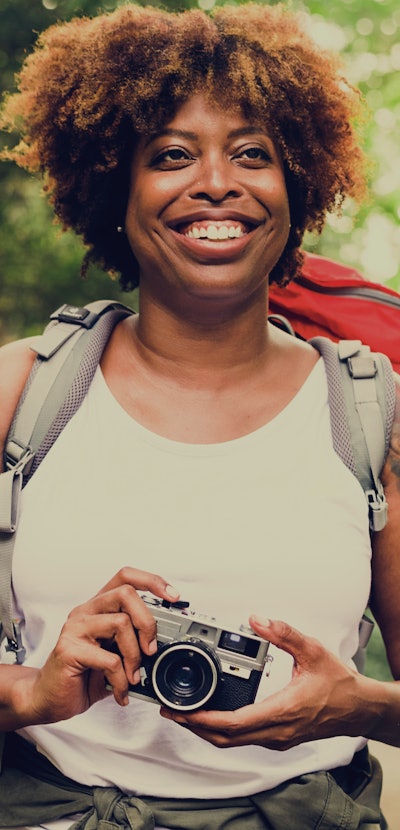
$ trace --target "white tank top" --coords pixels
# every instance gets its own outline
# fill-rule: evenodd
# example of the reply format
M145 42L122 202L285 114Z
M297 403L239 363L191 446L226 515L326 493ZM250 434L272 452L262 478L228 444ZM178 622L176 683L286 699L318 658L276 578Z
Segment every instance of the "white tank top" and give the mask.
M184 444L160 437L135 422L112 397L99 368L85 400L23 492L22 514L15 551L13 575L16 605L26 621L27 665L41 666L53 647L69 611L95 594L121 566L129 565L162 574L197 611L213 615L227 627L247 623L250 613L281 619L318 638L347 663L357 648L358 624L368 599L370 584L370 548L366 502L360 485L335 454L331 441L325 372L320 359L298 394L275 419L252 433L230 442L208 445ZM253 746L220 750L160 716L158 706L132 697L128 707L119 707L111 696L78 717L56 724L25 728L22 733L68 776L88 785L115 785L128 793L164 797L219 798L242 796L273 787L298 774L348 763L364 740L344 737L313 741L281 753ZM274 693L290 681L292 664L288 655L272 648L273 664L259 691L259 699Z

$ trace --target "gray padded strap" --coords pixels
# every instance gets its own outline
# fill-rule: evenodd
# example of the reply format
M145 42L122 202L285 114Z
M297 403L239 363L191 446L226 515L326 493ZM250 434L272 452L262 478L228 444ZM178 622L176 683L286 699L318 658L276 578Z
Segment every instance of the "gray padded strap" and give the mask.
M0 617L1 623L0 642L7 636L8 642L7 650L13 653L17 662L23 662L24 657L19 628L19 621L12 619L11 581L12 559L18 515L18 504L22 487L43 459L66 424L79 407L86 394L106 343L117 322L133 313L126 306L110 301L97 301L82 309L71 306L63 306L53 316L58 317L61 313L61 321L51 323L37 340L34 349L38 354L14 417L6 444L5 453L6 471L0 475ZM70 323L68 317L73 317L74 312L81 314L79 320Z
M18 412L18 420L15 421L11 431L11 436L8 441L5 449L6 455L13 449L7 445L14 444L24 447L31 447L34 451L38 447L32 447L31 438L50 389L67 359L76 342L86 333L84 329L80 329L74 326L72 333L68 333L68 337L60 340L57 351L51 350L49 355L52 359L41 359L40 371L35 371L35 376L31 383ZM60 327L62 331L67 324L61 323ZM46 339L46 333L39 340ZM51 335L52 330L59 327L55 327L47 333ZM62 348L65 344L68 348ZM40 342L37 347L40 348Z
M348 358L346 352L343 356L343 342L338 344L339 358L343 362L347 360L348 367L352 380L355 405L359 416L368 451L372 477L376 487L385 457L385 432L386 408L383 416L378 400L377 383L377 375L378 371L377 362L378 356L371 355L368 347L360 346L359 351Z
M387 518L387 506L380 475L387 452L394 417L395 391L394 376L390 362L386 356L370 352L369 347L362 345L360 341L342 341L337 345L321 336L310 341L318 350L324 358L327 373L332 434L334 448L343 461L359 480L365 492L369 507L371 530L380 530L385 526Z

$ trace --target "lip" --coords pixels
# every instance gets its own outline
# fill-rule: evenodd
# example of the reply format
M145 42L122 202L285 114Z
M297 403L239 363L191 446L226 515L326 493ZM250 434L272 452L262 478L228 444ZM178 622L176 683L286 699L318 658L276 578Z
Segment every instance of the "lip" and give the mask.
M199 210L179 216L167 221L167 226L180 246L199 261L209 265L225 262L240 256L251 240L255 231L265 222L265 217L261 218L236 210L220 209L201 209ZM229 238L225 240L197 239L189 237L182 230L193 223L231 222L239 223L248 229L246 233L240 237Z
M240 223L248 227L252 230L265 222L265 217L260 218L246 213L228 209L216 208L211 210L209 209L198 210L194 212L175 217L167 222L169 228L179 233L179 228L190 225L195 222L227 222L231 221Z
M188 254L199 262L210 265L229 261L238 258L249 244L254 234L255 228L242 236L221 241L219 240L200 239L192 238L171 228L171 231L178 245Z

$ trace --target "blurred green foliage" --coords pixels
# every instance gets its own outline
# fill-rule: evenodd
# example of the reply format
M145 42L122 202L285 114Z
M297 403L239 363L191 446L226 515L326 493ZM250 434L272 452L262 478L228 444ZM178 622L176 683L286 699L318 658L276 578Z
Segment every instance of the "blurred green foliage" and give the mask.
M292 7L310 14L308 25L318 43L343 53L349 78L360 86L371 110L371 117L366 139L368 151L375 163L371 187L371 201L354 217L354 205L348 204L342 219L330 219L322 238L305 240L309 249L358 267L368 277L400 288L399 255L400 251L399 202L400 178L400 91L398 79L400 64L400 9L396 0L332 0L328 6L321 0L288 0ZM84 252L82 244L71 233L62 233L53 222L51 211L41 193L40 183L8 163L3 163L0 168L0 342L40 330L50 311L65 301L79 304L98 297L118 297L132 304L131 296L122 294L108 276L91 269L86 282L79 279L80 265ZM66 20L77 15L93 15L100 11L112 10L121 4L120 0L0 0L0 92L14 89L14 75L42 29L59 20ZM216 0L168 0L162 4L169 9L182 9L197 6L210 10ZM162 5L155 0L152 5Z

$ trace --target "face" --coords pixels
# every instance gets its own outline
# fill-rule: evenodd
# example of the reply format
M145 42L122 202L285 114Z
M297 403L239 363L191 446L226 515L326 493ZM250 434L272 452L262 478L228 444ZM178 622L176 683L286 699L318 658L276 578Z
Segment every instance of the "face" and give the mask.
M128 239L140 266L141 291L150 293L160 302L235 301L259 290L265 290L268 274L279 258L287 242L290 223L289 207L282 162L273 142L263 126L246 120L238 113L212 104L199 93L184 103L170 122L157 134L141 138L132 161L130 190L125 225Z

